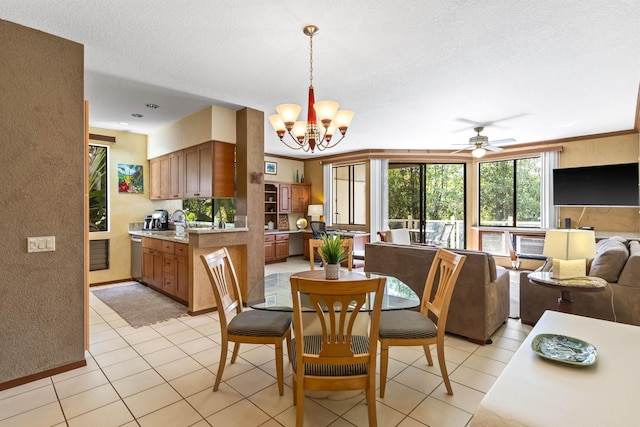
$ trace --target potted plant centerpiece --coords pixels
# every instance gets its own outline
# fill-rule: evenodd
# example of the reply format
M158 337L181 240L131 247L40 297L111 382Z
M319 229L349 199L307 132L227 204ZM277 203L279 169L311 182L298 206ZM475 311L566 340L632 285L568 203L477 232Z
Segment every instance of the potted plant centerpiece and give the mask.
M338 235L332 235L324 234L322 238L323 242L323 246L320 249L325 265L325 275L326 279L338 279L339 274L340 264L348 255L346 251L343 247L343 239Z

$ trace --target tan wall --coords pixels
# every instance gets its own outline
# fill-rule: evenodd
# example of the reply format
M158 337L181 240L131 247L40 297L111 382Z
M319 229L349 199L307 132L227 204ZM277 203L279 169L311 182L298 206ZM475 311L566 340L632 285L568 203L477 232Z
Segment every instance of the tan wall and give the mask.
M323 183L323 167L321 162L316 159L312 160L307 160L304 162L305 176L305 182L311 184L311 204L324 204Z
M236 112L225 108L214 106L209 106L201 110L148 135L147 159L149 159L212 140L232 143L236 143Z
M621 136L583 140L563 143L563 149L559 157L559 168L638 162L640 153L640 139L638 134L630 134ZM638 208L628 208L614 207L610 208L598 207L560 207L559 212L559 217L562 221L566 218L571 218L573 227L580 226L593 226L596 230L607 231L619 231L640 232L640 213ZM559 226L564 227L563 223Z
M0 82L3 104L0 110L0 157L3 161L0 170L0 210L2 237L0 244L2 277L0 284L0 390L3 383L73 364L84 363L84 314L85 310L84 255L84 180L85 156L83 62L84 48L80 44L8 22L0 19ZM27 237L56 236L56 251L27 254Z
M110 239L110 265L108 270L93 271L89 273L89 284L126 280L130 279L130 237L128 233L128 222L142 222L145 215L152 213L154 209L166 209L171 213L177 209L181 208L181 201L150 201L149 196L149 162L146 158L147 152L147 139L146 135L95 128L90 128L91 133L115 137L117 143L113 144L100 141L89 141L92 144L109 146L109 232L93 232L89 233L90 240L99 239ZM117 171L118 164L134 164L143 166L144 182L144 192L139 194L127 193L119 193Z

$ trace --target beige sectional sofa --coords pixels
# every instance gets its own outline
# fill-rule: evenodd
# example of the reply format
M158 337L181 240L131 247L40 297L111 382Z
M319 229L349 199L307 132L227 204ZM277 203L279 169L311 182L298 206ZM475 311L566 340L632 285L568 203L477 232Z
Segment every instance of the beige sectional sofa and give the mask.
M451 301L447 322L446 331L466 337L471 341L484 344L509 316L509 274L507 270L496 265L492 255L484 252L464 250L451 250L454 252L464 254L467 258L460 273ZM379 242L367 244L365 248L365 271L393 275L407 284L421 297L424 290L425 281L433 259L438 248L432 246L406 245Z
M589 276L601 277L609 283L603 292L571 292L572 310L574 314L640 326L640 243L636 241L628 241L621 237L615 237L598 241L596 248L596 258L587 261L587 272ZM522 323L534 325L546 310L557 310L557 302L560 292L553 289L532 284L528 279L529 270L520 273L520 314Z

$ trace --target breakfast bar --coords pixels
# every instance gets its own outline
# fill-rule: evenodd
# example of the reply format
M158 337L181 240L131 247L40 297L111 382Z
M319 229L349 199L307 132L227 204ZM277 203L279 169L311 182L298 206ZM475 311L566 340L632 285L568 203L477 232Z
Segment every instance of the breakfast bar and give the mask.
M471 422L471 426L512 426L517 425L540 426L626 426L637 425L637 403L640 399L640 384L636 379L640 377L640 365L637 358L640 353L640 327L552 311L546 311L481 402ZM554 334L586 342L594 346L597 354L594 363L578 360L553 360L539 356L531 346L539 334Z

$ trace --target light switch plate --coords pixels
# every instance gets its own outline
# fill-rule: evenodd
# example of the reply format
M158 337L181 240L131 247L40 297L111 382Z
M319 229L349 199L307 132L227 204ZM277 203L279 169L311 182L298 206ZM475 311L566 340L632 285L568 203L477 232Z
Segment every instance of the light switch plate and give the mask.
M31 253L34 252L38 252L55 251L55 236L45 236L41 237L27 237L27 252Z

